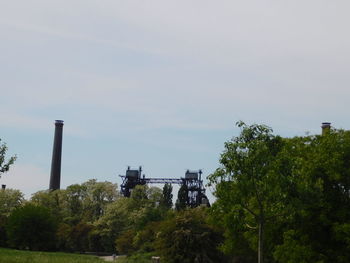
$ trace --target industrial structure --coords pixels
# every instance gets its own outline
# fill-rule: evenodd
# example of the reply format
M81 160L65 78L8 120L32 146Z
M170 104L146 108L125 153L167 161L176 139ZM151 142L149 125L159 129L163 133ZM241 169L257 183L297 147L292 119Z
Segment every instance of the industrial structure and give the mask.
M201 176L202 170L194 171L186 170L185 177L177 178L146 178L145 175L142 175L142 169L141 165L137 171L137 169L133 170L128 167L125 175L119 175L122 179L121 190L121 194L125 197L130 197L132 189L134 189L137 185L154 184L166 184L164 183L173 184L179 184L187 193L187 206L192 207L196 207L203 204L209 206L209 200L205 194L205 190Z
M55 123L55 132L54 137L53 150L51 168L50 181L49 186L49 190L55 190L60 189L61 169L61 162L62 148L63 126L64 125L62 120L56 120Z

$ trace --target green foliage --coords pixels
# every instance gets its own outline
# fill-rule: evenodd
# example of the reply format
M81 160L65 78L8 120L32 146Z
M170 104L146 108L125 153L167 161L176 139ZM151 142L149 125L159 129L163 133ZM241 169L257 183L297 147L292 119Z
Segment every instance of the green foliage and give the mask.
M93 225L84 222L80 222L77 224L72 226L64 223L61 223L58 227L57 233L56 234L59 248L62 250L71 251L77 251L81 252L90 250L89 236L93 229Z
M131 230L124 231L116 240L116 250L117 250L119 254L125 255L129 255L133 252L135 252L135 250L133 246L133 240L136 233L135 230L129 229Z
M289 158L293 160L293 175L296 188L294 195L291 196L289 205L293 207L293 212L288 223L288 227L285 231L284 238L282 245L276 249L275 258L280 262L291 262L296 258L301 257L305 251L313 257L313 261L326 262L335 262L346 263L350 257L349 242L348 236L349 232L350 213L349 209L350 203L350 132L341 130L333 130L322 136L317 136L297 137L290 140L293 146L289 152ZM287 254L280 253L282 249L287 247L296 248L293 253Z
M82 215L83 213L84 207L83 203L87 196L87 189L86 185L73 184L73 185L68 186L65 191L68 205L68 209L71 215Z
M113 216L107 215L107 220L99 221L106 213L108 206L116 202L119 197L117 190L117 185L109 182L98 182L95 180L90 180L80 185L76 184L68 186L66 190L44 191L40 191L34 194L31 199L31 203L44 206L50 209L60 223L57 234L57 245L59 249L70 251L84 251L88 250L101 251L113 251L116 234L111 234L116 228L104 223Z
M43 190L45 191L39 191L33 194L31 198L31 203L35 205L44 207L48 208L51 212L51 213L55 215L57 219L61 221L70 216L70 215L67 210L67 205L65 193L65 190L57 190L53 191L47 190Z
M207 216L205 208L195 208L181 211L171 218L162 222L160 226L157 235L156 246L157 244L157 252L165 262L173 263L212 262L223 262L221 253L216 249L221 240L221 235L210 225L206 221Z
M4 190L0 190L0 215L5 216L9 216L10 213L15 209L19 207L23 204L24 200L23 193L22 193L18 190L10 189L6 189Z
M7 145L5 143L1 143L1 138L0 141L0 177L1 179L1 174L5 173L5 172L9 171L10 167L15 161L18 158L15 156L13 156L6 160L6 153L8 149Z
M8 219L6 227L6 231L8 238L8 242L11 247L23 249L38 250L49 250L54 248L55 242L55 238L56 226L55 221L49 210L43 207L26 204L25 206L18 208L12 212Z
M215 193L217 200L213 207L214 215L220 223L230 226L232 223L227 220L228 216L232 219L235 224L235 231L233 239L244 237L252 249L258 250L259 262L263 262L264 242L266 226L270 221L286 214L285 208L283 205L286 201L286 196L285 187L289 185L290 181L288 173L284 171L285 164L285 160L279 157L284 145L284 140L280 137L272 134L272 129L263 125L253 125L249 126L242 122L236 123L241 129L240 135L225 143L225 151L221 154L220 162L222 166L215 171L209 178L211 184L216 184L216 189Z
M101 263L106 262L98 257L85 255L61 253L45 252L21 251L17 250L0 248L0 263L69 263Z
M173 196L172 192L173 188L171 184L166 183L163 188L163 191L160 205L165 208L167 209L171 209L173 205L173 204L172 200Z
M182 184L178 192L178 197L175 206L176 210L180 211L181 210L186 209L184 208L188 207L189 203L188 189L187 185L183 184Z
M326 262L322 259L322 255L315 253L315 252L310 245L310 241L307 237L300 234L293 230L290 230L284 233L284 241L283 245L278 245L275 250L274 254L274 258L279 262L294 263L306 263L310 262L321 263Z
M225 241L221 249L226 252L250 262L256 261L251 256L251 251L257 251L260 242L260 252L264 247L265 259L269 262L279 262L283 263L300 262L333 262L346 263L350 257L349 246L350 223L350 138L350 132L341 130L332 130L322 136L310 136L290 138L283 138L273 135L271 129L262 125L254 125L248 126L241 122L237 125L242 128L241 134L225 144L225 149L220 160L221 166L209 177L211 184L215 186L215 193L217 200L212 207L213 221L217 224L225 227Z
M110 204L106 207L106 211L104 215L98 220L93 224L96 226L96 230L92 234L91 239L99 242L92 243L96 246L101 243L109 251L114 251L115 240L122 232L130 226L131 219L130 214L130 209L133 205L133 201L129 198L121 198L114 202Z
M23 194L18 190L10 189L4 189L0 190L0 246L6 246L6 244L7 240L5 227L7 222L8 217L14 209L15 209L21 206L24 202Z
M146 185L142 186L136 186L131 195L131 201L129 209L130 222L133 227L137 230L144 228L149 222L161 220L163 216L163 212L159 204L162 199L162 193L160 189L156 187L152 187L150 188Z
M157 237L157 232L158 234L160 222L149 222L144 228L135 233L135 236L133 237L132 244L135 250L144 253L155 251L155 247L154 243Z
M119 196L117 189L117 185L110 182L98 182L95 180L90 180L80 185L78 184L69 186L66 190L44 191L40 191L34 194L31 199L31 202L35 204L44 206L48 208L63 221L77 224L81 221L92 223L104 215L107 205L117 200Z
M96 220L102 216L105 213L106 207L109 203L116 201L119 196L117 189L117 185L110 182L98 182L94 179L86 182L82 184L80 196L85 198L81 198L82 200L83 210L84 216L86 220L91 222ZM85 193L83 192L85 189Z
M231 262L254 263L258 258L262 263L263 250L265 262L291 263L296 262L324 262L349 263L350 252L350 132L341 130L332 130L322 136L309 136L289 138L282 138L273 134L271 128L263 125L247 125L240 121L241 134L225 144L225 148L220 159L221 166L209 177L210 184L215 186L216 201L210 209L210 218L207 214L208 208L188 209L188 190L185 186L181 187L176 204L177 210L172 210L172 185L165 185L163 191L157 187L137 186L133 190L130 198L120 197L115 184L93 180L81 184L71 185L65 190L41 191L34 194L29 204L23 206L23 196L19 191L9 189L0 192L0 246L4 246L7 238L11 246L26 249L46 249L55 248L70 251L116 251L130 255L119 262L150 262L151 255L160 255L163 262L225 262L220 251L231 256ZM35 262L36 257L28 253L29 262ZM5 262L17 262L7 256ZM49 263L56 259L45 259ZM55 221L59 222L57 232ZM64 259L68 262L75 262L71 259ZM0 253L0 262L4 259Z
M115 240L121 236L124 232L129 230L140 231L150 222L162 220L164 213L163 211L158 205L162 197L161 189L153 187L149 188L146 186L137 186L133 191L130 198L120 198L107 206L105 214L97 221L95 223L96 228L93 234L93 238L107 244L109 248L113 247L114 249Z
M6 227L5 229L5 227L7 223L7 217L6 217L2 215L0 215L0 247L6 247L7 243Z

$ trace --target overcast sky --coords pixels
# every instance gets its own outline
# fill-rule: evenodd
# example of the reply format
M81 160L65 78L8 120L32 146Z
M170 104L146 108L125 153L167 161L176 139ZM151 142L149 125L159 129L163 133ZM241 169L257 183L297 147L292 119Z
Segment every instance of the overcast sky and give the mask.
M11 170L0 179L7 187L20 189L29 197L35 191L48 189L55 119L64 119L64 128L61 188L93 178L120 183L119 174L124 174L128 164L135 168L142 164L146 177L165 177L176 178L184 176L186 169L203 169L203 175L207 176L219 166L218 159L224 148L224 142L240 133L234 123L241 119L249 124L255 123L271 125L276 134L284 136L303 135L307 132L320 133L321 122L328 121L336 128L350 129L349 107L350 83L349 64L350 58L349 1L302 0L210 1L205 0L167 1L67 0L51 1L3 1L0 6L0 138L9 146L9 155L18 154L18 160Z

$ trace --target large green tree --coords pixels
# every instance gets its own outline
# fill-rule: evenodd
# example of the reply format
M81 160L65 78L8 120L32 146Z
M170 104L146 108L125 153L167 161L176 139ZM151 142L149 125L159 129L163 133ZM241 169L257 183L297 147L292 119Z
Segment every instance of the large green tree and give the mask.
M262 262L264 250L266 262L294 263L301 262L332 262L343 263L348 262L350 255L350 209L350 131L338 130L333 129L320 135L285 138L273 135L271 129L263 125L254 125L248 126L240 121L241 134L225 144L225 150L221 156L221 166L209 178L211 183L215 185L215 193L217 200L212 208L212 214L218 224L225 226L226 231L225 235L226 240L222 248L236 255L242 255L248 263L257 260L249 257L250 249L259 251L258 261ZM257 243L258 247L253 246Z
M234 238L243 237L248 240L252 248L258 251L258 262L262 263L264 258L265 232L271 222L286 214L285 204L287 195L285 190L290 183L288 168L288 160L280 157L285 141L280 137L272 134L272 129L264 125L251 125L249 126L242 122L236 123L241 129L240 135L225 143L225 149L221 156L220 161L221 165L214 173L209 176L210 183L215 185L215 194L217 200L213 207L214 214L219 222L231 229L233 224L235 229Z
M337 262L342 263L349 262L350 254L350 209L350 131L338 130L334 129L322 135L289 138L288 157L293 163L292 173L295 186L295 192L289 196L289 205L293 207L283 235L283 243L276 247L274 255L276 260L282 263L311 262Z
M105 214L95 222L96 228L94 231L94 239L99 240L104 244L108 244L109 247L114 245L115 240L118 239L117 248L118 252L125 251L124 243L132 237L131 233L138 234L138 232L143 230L150 222L158 221L162 219L163 215L163 210L157 205L161 201L162 195L161 189L154 187L149 187L146 185L138 185L133 190L130 198L121 197L116 201L107 205ZM132 247L133 247L130 243L128 253Z

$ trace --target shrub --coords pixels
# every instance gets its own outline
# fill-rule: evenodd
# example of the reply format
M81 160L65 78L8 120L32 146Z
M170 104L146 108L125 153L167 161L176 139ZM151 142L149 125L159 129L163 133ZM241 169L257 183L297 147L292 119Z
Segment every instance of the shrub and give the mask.
M121 254L130 255L131 253L135 251L135 249L133 246L133 241L135 234L136 234L134 230L128 230L124 232L116 239L116 249L120 255Z
M157 250L156 251L166 262L173 263L191 263L195 262L202 263L224 262L224 258L217 248L218 244L220 244L222 237L220 233L205 221L207 217L206 209L200 207L198 208L184 210L176 214L174 218L171 218L162 222L159 228L156 241Z
M35 206L31 204L28 204L24 206L13 211L9 217L6 227L6 231L9 245L14 248L36 250L50 250L54 248L55 244L55 240L56 224L54 218L49 211L49 210L44 207L39 206Z

